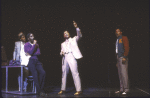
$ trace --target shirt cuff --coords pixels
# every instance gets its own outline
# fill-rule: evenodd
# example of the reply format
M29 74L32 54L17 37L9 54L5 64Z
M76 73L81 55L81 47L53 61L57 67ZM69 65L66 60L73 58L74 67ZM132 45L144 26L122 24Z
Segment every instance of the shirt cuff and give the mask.
M80 31L80 29L78 28L75 29L78 31Z

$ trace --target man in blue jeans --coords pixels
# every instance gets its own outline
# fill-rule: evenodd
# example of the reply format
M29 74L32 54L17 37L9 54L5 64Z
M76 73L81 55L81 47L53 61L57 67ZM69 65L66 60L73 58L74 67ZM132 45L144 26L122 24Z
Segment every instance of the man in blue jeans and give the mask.
M47 94L43 92L45 91L43 90L44 86L44 82L46 73L45 72L42 66L42 63L39 61L37 56L41 54L40 52L39 45L38 45L36 40L34 40L34 35L31 33L27 34L27 36L28 42L25 44L24 49L26 54L31 56L29 60L28 66L29 70L30 71L31 71L33 78L35 84L37 89L37 93L41 96L47 96ZM38 73L39 75L39 80L41 81L38 81Z

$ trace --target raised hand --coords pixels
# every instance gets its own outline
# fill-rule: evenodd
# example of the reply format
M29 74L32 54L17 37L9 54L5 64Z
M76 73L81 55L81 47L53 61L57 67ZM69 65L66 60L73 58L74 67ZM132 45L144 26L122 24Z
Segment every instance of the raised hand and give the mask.
M75 28L77 28L77 24L74 20L73 23L73 24Z
M32 56L28 53L26 53L26 56Z
M60 55L64 55L64 53L65 52L61 51Z

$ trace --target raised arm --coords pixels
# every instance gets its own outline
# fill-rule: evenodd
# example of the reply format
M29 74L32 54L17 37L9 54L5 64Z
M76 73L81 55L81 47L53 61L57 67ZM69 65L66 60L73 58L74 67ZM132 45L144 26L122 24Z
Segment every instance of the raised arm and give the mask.
M29 43L26 43L24 47L25 53L31 54L30 55L40 55L40 49L39 48L37 48L37 51L34 53L34 50L35 50L36 46L35 44L33 46L30 47L29 45ZM34 54L33 53L34 53Z
M77 25L78 24L74 21L73 20L73 24L76 29L77 34L76 38L77 42L82 36L81 31Z
M41 54L40 51L38 43L37 46L38 44L37 48L38 47L36 51L36 52L33 53L33 55L40 55Z
M82 36L81 32L79 28L76 28L77 35L76 40L78 41Z

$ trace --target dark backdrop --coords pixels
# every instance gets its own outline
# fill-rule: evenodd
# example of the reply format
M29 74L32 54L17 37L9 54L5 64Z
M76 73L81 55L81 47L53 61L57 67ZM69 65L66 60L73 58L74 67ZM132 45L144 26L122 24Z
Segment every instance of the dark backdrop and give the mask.
M149 87L149 34L148 30L149 22L149 0L77 0L73 1L73 0L68 1L64 0L12 0L2 0L1 3L2 22L1 23L1 44L5 47L8 60L12 59L13 55L14 45L15 41L19 41L18 40L17 34L22 31L26 34L32 32L40 45L41 55L39 58L42 63L44 68L46 72L46 81L45 86L61 86L61 56L59 55L60 51L60 44L64 41L63 36L63 31L67 29L70 33L72 37L76 35L75 27L73 27L72 20L76 21L81 30L83 35L82 39L78 43L80 49L83 55L82 59L78 60L78 66L82 82L82 86L85 87L95 86L96 87L119 87L119 83L118 74L116 66L115 49L115 40L116 42L115 29L117 28L121 28L124 35L128 37L129 41L130 50L129 55L129 65L128 70L130 82L131 87ZM73 86L73 82L71 72L68 77L68 86Z

